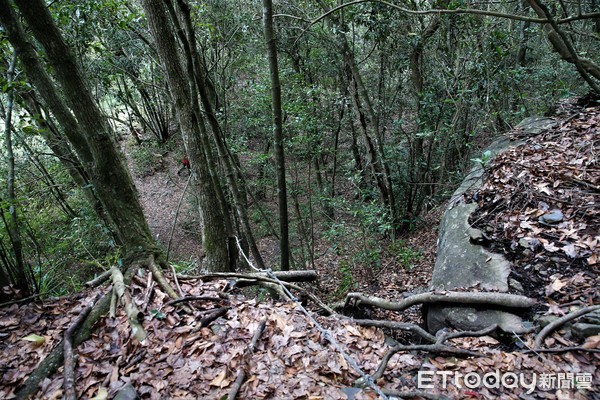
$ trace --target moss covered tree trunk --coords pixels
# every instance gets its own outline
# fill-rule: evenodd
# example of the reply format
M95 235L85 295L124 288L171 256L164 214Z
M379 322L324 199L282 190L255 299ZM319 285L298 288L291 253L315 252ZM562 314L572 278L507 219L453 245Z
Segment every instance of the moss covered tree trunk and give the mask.
M0 0L0 19L6 30L10 41L19 54L29 78L41 95L46 103L69 134L69 139L83 163L91 182L111 221L114 225L116 233L129 255L151 252L156 247L139 202L137 192L113 136L110 126L92 97L76 61L61 35L44 3L39 0L26 1L22 0L15 1L21 17L26 22L34 37L44 48L47 61L51 68L57 85L49 77L44 66L19 21L19 17L6 0Z

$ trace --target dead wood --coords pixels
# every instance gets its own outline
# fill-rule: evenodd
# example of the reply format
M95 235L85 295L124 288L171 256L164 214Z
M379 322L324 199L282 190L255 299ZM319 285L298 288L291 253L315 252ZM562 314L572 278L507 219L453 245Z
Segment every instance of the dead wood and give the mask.
M39 389L39 385L43 380L56 372L61 365L62 367L64 360L64 343L60 342L49 354L28 377L28 378L16 393L15 398L19 400L31 398ZM111 297L105 294L94 306L79 328L76 331L73 336L73 347L77 347L91 336L94 324L105 314L109 311Z
M9 302L0 303L0 308L8 306L15 304L28 302L41 296L43 294L34 294L34 295L20 299L8 301Z
M248 347L246 349L242 357L242 365L240 365L240 370L239 370L235 381L232 387L229 392L228 397L229 400L234 400L237 396L238 393L245 380L246 375L245 368L247 365L252 353L253 353L257 343L265 328L266 324L266 320L264 318L259 324Z
M433 353L439 353L450 354L460 356L481 356L480 353L445 345L444 342L450 339L461 337L473 337L484 336L492 332L497 329L497 325L494 325L478 331L470 331L448 332L443 333L437 336L435 343L423 345L403 345L399 344L390 348L381 361L377 370L372 377L375 381L382 377L392 356L401 351L423 351Z
M75 381L75 363L73 351L73 335L90 313L94 304L98 299L97 297L91 304L84 308L73 324L65 331L63 342L64 368L64 400L76 400L77 396L74 383Z
M395 302L372 296L366 296L360 293L348 293L346 300L347 305L352 300L358 303L377 307L393 311L402 311L414 305L425 303L445 303L466 304L487 305L499 307L516 308L529 308L536 304L536 300L523 296L503 293L489 292L456 292L449 291L445 292L429 292L413 295L399 302Z
M109 279L112 273L113 272L109 269L109 270L105 271L99 275L95 278L85 283L86 288L87 287L96 287L103 283Z
M64 341L61 341L39 364L15 394L17 400L32 398L39 391L39 385L44 379L49 377L57 371L64 362ZM77 347L91 336L95 324L105 315L109 312L112 296L112 290L101 297L92 308L88 315L72 335L72 348ZM141 264L134 263L128 268L123 277L123 284L128 285L135 273Z
M220 273L205 275L197 277L180 277L180 279L190 279L203 278L208 276L217 279L221 279L226 275L233 278L239 278L229 285L231 287L244 287L257 285L265 287L275 295L285 299L292 300L281 289L280 284L283 284L286 288L298 291L302 297L309 299L320 309L318 314L327 315L334 315L335 311L327 305L311 292L295 284L280 278L280 275L287 278L291 281L297 273L302 273L297 276L309 276L313 273L316 280L316 272L311 270L305 271L280 271L272 272L280 282L268 277L266 273L250 273L246 274L232 273ZM308 274L304 274L306 271Z
M544 340L549 334L563 325L568 322L579 317L589 313L600 309L600 305L596 305L583 308L559 318L546 326L537 334L534 343L534 351L538 351L541 347Z
M421 397L425 399L432 400L450 400L450 398L443 395L432 394L427 392L418 390L406 391L382 390L385 395L391 396L400 398L409 399L417 397Z
M558 354L568 352L581 352L596 353L600 353L600 349L590 348L586 348L582 346L575 347L566 347L547 349L532 349L521 352L524 354L535 353L554 353Z
M111 302L110 318L114 318L116 314L116 305L118 301L122 305L123 305L132 331L132 335L139 341L141 342L145 339L147 335L141 323L143 319L143 313L140 312L133 301L129 292L125 287L123 274L121 272L117 267L112 267L113 295L113 299Z
M315 270L298 270L296 271L274 271L272 272L279 280L287 282L308 282L317 280L318 276ZM268 277L267 273L259 272L237 273L232 273L222 272L220 273L211 273L203 275L193 276L179 276L180 279L225 279L232 278L253 279L266 278Z
M224 307L216 309L204 317L201 321L201 328L206 327L215 320L222 316L226 315L229 309L230 308Z
M224 301L224 300L228 302L228 300L223 298L218 297L204 296L187 296L178 299L172 300L166 303L165 302L165 306L174 305L184 302L195 301Z
M420 336L425 340L431 343L436 343L436 337L429 333L419 326L411 323L404 323L392 321L377 320L365 319L351 319L351 321L358 325L363 326L372 326L382 328L388 328L394 330L400 330L409 331Z

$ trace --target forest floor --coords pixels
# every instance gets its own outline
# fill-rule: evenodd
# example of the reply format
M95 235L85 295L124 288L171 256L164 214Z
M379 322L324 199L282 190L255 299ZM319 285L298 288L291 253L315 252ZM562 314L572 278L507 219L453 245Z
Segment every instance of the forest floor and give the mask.
M361 326L343 315L319 316L315 311L306 316L298 304L274 300L251 289L228 291L228 281L192 278L179 281L186 296L203 296L203 300L187 303L193 307L192 313L183 313L180 305L166 305L168 298L147 275L135 276L129 291L145 316L143 324L148 336L141 344L132 337L125 313L99 321L91 338L77 348L76 389L81 399L107 399L131 384L140 398L163 399L226 399L240 371L246 371L238 399L379 399L372 387L354 387L362 372L373 375L388 351L397 344L422 346L423 340L405 332ZM598 268L600 177L598 162L600 135L600 106L570 105L564 109L555 128L527 140L520 148L507 151L487 168L486 183L480 192L469 194L479 203L481 212L473 223L485 231L490 249L504 253L516 266L515 277L522 281L526 295L536 298L540 304L533 311L547 318L562 316L579 307L600 303L600 276ZM532 351L536 334L466 337L447 340L446 345L457 352L408 349L392 356L382 377L375 382L378 388L426 398L475 399L575 399L600 398L600 335L579 339L563 326L543 341L543 346L556 352ZM65 331L95 296L110 289L101 286L64 298L0 307L0 398L10 398L43 358L62 341ZM435 261L437 230L443 206L428 213L409 236L402 238L403 248L410 248L421 257L411 257L409 265L398 251L383 252L378 268L352 268L351 286L346 289L397 301L426 290ZM187 177L187 171L178 176L179 160L170 153L155 155L163 166L151 174L139 174L135 179L153 234L166 247ZM331 301L344 296L340 289L346 261L329 242L319 241L315 266L320 278L318 284L304 286L320 297ZM201 267L202 254L191 200L183 199L172 239L172 258ZM402 312L363 309L353 317L385 319L397 322L420 324L422 319L419 305ZM37 398L54 399L63 397L63 367L57 373L42 381ZM462 378L471 372L473 378L496 372L498 385L470 384ZM266 238L260 243L274 264L275 242ZM214 310L226 310L224 315L210 323L206 318ZM557 211L563 217L558 223L542 218ZM429 371L422 382L418 388L419 371ZM257 339L253 352L246 350L256 334ZM468 356L460 353L461 349L478 353ZM307 309L319 309L309 302ZM563 352L564 347L578 348ZM326 336L319 328L328 329Z

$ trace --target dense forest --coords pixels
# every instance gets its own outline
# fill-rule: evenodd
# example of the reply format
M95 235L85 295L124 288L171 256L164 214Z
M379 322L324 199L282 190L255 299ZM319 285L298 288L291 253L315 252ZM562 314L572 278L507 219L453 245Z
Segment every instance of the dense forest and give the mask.
M315 241L322 239L363 241L356 251L376 260L381 237L395 239L412 228L422 214L448 196L470 159L483 157L479 149L493 137L527 116L546 114L559 98L598 88L598 5L596 1L544 3L540 1L397 3L356 1L345 4L324 1L268 4L220 1L197 3L66 2L2 4L2 71L3 103L2 212L0 284L19 292L4 292L3 298L38 293L58 294L76 290L89 275L119 259L143 259L148 253L158 256L166 244L153 241L122 153L125 147L132 155L137 173L154 167L158 155L170 150L178 160L187 157L191 165L190 191L196 202L204 252L203 268L212 271L234 270L240 263L235 238L239 238L260 268L265 264L256 242L269 235L281 242L276 261L284 271L293 263L305 267L315 260Z
M86 282L97 276L113 274L113 285L127 287L139 270L150 271L158 286L172 299L180 298L172 273L229 273L252 270L314 270L322 257L338 257L331 274L337 281L323 296L334 302L356 287L358 275L376 276L390 253L409 271L420 255L405 239L449 198L473 163L487 163L486 146L528 116L552 115L559 100L600 91L600 3L596 0L433 0L195 1L189 0L83 1L0 0L0 127L3 135L0 163L0 304L22 299L46 299L81 292ZM165 196L175 196L172 182L178 182L177 198L167 206L155 199L142 198L140 185L150 182L162 188ZM186 236L193 237L191 254L171 248ZM108 308L111 296L105 296L91 312L96 318ZM158 224L166 234L154 232Z

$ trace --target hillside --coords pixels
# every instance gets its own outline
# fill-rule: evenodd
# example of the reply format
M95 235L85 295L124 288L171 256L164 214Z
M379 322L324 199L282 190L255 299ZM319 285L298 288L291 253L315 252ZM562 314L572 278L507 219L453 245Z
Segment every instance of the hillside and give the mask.
M542 347L533 350L537 332L515 335L484 332L441 332L435 337L419 331L421 320L419 305L397 312L360 307L338 309L356 319L339 314L329 315L304 292L295 292L299 302L288 301L231 286L237 278L182 277L178 282L186 302L169 302L167 296L148 274L135 276L129 290L142 315L141 323L148 336L140 342L134 338L126 315L119 308L115 317L103 317L94 328L93 336L76 349L75 389L82 399L138 398L165 399L226 398L238 380L237 398L316 399L376 399L384 393L391 398L516 398L581 399L599 397L600 337L597 332L599 322L588 315L586 326L597 333L585 334L576 324L558 325L542 339ZM517 267L515 279L520 281L526 294L539 302L527 316L535 323L549 323L578 309L599 303L600 280L598 258L600 177L597 154L600 135L600 107L594 100L561 104L554 127L487 162L484 189L468 195L479 204L479 213L473 225L483 228L488 248L506 254ZM0 398L10 398L52 349L59 345L67 330L98 295L109 292L110 286L100 286L69 297L25 304L4 305L0 308L1 362ZM434 260L437 223L442 213L438 210L429 214L403 244L423 255L408 267L397 254L389 253L376 273L355 273L356 291L398 302L426 290ZM176 175L176 162L170 161L164 171L136 180L154 235L165 241L186 179ZM324 252L316 261L320 284L303 284L303 288L325 299L340 286L339 277L332 273L341 259L323 243ZM522 374L521 383L471 385L455 375L496 373L503 378L507 373ZM64 374L62 366L57 373L42 380L37 398L55 399L63 396ZM178 227L174 236L176 254L192 254L197 242ZM387 365L372 383L357 388L357 382ZM448 385L442 384L442 373L448 373ZM518 137L518 130L506 134Z

